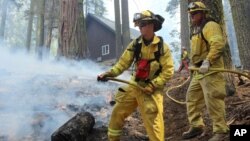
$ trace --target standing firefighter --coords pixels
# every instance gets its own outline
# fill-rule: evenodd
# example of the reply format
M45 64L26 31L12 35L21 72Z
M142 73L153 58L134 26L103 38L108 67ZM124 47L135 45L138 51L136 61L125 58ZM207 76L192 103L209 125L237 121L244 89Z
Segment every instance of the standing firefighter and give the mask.
M190 129L186 132L183 133L183 139L187 139L195 137L199 135L203 132L204 124L201 113L203 108L206 106L209 115L212 120L213 130L214 136L208 141L221 141L226 134L229 130L225 120L225 104L224 99L226 95L225 86L225 82L224 78L222 74L218 72L210 71L209 68L224 68L224 64L222 55L224 49L225 43L220 25L213 21L209 20L206 17L208 10L205 5L201 2L191 2L189 6L188 10L192 24L191 51L190 57L192 65L199 67L199 71L194 71L193 74L192 79L187 92L187 112L188 118L190 125Z
M139 27L141 34L141 36L131 42L120 58L118 62L108 71L98 76L98 80L105 81L107 77L115 77L119 75L130 67L134 63L134 69L133 73L131 77L131 82L135 82L139 86L143 87L143 90L133 86L128 86L120 87L115 97L116 103L113 109L108 129L108 135L109 141L119 141L122 133L122 129L124 125L125 118L126 118L139 107L139 111L141 114L144 125L149 136L150 141L164 141L164 132L163 109L163 89L166 82L172 77L174 69L172 56L169 48L167 44L163 43L162 38L155 35L155 32L161 29L164 18L159 15L155 15L150 11L148 10L141 13L134 13L134 20L135 26Z
M188 66L189 62L188 53L185 47L182 47L181 54L181 63L179 68L178 70L179 74L185 66L185 69L188 73L189 71Z

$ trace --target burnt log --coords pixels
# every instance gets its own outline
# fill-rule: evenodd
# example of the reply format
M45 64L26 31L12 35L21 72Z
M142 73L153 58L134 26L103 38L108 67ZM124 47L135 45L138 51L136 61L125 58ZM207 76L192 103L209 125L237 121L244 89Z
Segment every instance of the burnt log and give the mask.
M94 124L95 124L95 120L92 114L88 112L80 112L82 113L78 113L72 118L63 125L58 129L51 135L51 141L85 141L88 135L93 128Z

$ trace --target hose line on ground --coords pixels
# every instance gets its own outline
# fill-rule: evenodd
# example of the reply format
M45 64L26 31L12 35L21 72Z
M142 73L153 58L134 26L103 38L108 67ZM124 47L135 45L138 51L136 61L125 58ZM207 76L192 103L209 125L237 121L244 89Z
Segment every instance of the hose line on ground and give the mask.
M184 102L177 100L173 98L169 95L169 91L173 90L174 89L179 88L183 86L185 84L190 80L190 75L182 84L172 87L168 88L166 92L167 97L173 101L179 104L183 104L182 105L186 104L186 102Z

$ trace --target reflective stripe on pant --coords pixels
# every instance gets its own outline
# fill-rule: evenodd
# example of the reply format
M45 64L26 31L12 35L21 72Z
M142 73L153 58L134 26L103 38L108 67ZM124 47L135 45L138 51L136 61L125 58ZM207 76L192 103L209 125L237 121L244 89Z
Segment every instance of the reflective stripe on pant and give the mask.
M133 87L123 87L122 90L118 91L116 95L116 103L112 112L110 121L109 126L109 131L108 133L109 141L119 141L120 136L119 135L115 136L115 134L112 134L111 130L115 131L119 131L122 130L124 123L126 117L127 117L139 107L139 110L141 114L147 133L149 137L150 141L164 141L164 131L163 110L163 98L162 94L158 91L157 91L151 96L152 95L143 94L140 90Z
M121 140L119 139L122 133L122 130L116 130L109 128L108 129L108 136L110 141L117 141Z
M203 120L202 117L202 109L206 106L207 109L210 117L212 119L213 125L213 132L218 133L224 133L228 131L229 130L225 120L225 104L224 99L226 95L225 86L225 81L222 74L220 73L215 73L198 80L193 75L193 78L189 86L187 93L187 109L188 119L190 123L191 126L194 127L204 126Z

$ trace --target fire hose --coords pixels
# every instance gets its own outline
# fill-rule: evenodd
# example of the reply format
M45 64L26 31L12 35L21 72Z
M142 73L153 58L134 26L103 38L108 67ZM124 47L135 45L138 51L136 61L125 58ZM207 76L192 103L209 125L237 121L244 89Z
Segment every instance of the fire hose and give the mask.
M143 91L144 91L144 88L140 86L135 83L130 82L125 80L123 80L116 78L108 77L104 79L109 80L110 80L119 82L127 84L138 88ZM111 106L115 104L116 102L112 100L111 102L110 100L110 104ZM154 98L156 97L152 97L156 103L157 100ZM157 104L158 110L159 108Z
M185 102L184 102L177 100L173 98L169 95L169 91L173 90L174 89L179 88L183 86L185 84L190 80L190 76L189 75L188 79L185 80L182 84L172 87L168 88L166 92L166 96L173 101L179 104L183 104L183 105L187 103Z
M218 72L225 72L237 74L241 76L243 76L249 79L250 81L250 75L248 71L248 73L244 73L239 71L227 69L217 68L211 68L208 70ZM190 67L189 66L189 70L194 71L198 71L199 69L200 68Z
M239 76L243 76L249 79L250 81L250 74L247 74L239 71L226 69L216 68L211 68L208 70L218 72L224 72L238 74ZM179 104L186 104L186 102L182 102L177 100L173 98L169 95L169 91L170 91L177 88L181 87L189 81L190 77L188 77L188 79L181 84L173 87L170 87L166 92L166 94L168 97L169 98L173 101ZM190 67L189 66L189 70L194 71L198 71L199 69L200 68Z
M144 88L140 86L135 83L130 82L125 80L120 79L111 77L108 77L104 79L109 80L123 83L136 87L143 91L144 89ZM173 89L176 88L180 87L187 82L188 82L189 79L187 79L183 84L173 87L169 88L166 93L167 97L174 101L175 102L181 104L185 104L185 102L181 102L175 99L170 96L169 96L168 92ZM110 104L113 105L115 104L115 101L110 101Z
M239 71L226 69L216 68L211 68L208 70L218 72L224 72L238 74L239 76L243 76L249 79L250 81L250 74L248 73L244 73ZM173 87L168 88L166 92L167 97L171 99L173 101L179 104L186 104L186 102L179 101L173 98L169 95L169 91L170 91L177 88L181 87L189 81L190 77L188 77L188 79L181 84ZM144 90L144 88L140 86L135 83L129 82L130 81L123 80L116 78L110 77L108 77L105 79L115 81L127 84L138 88L142 90ZM190 67L189 66L189 70L194 71L198 71L199 69L200 68Z
M240 76L238 77L243 76L249 79L250 81L250 73L248 72L249 73L244 73L239 71L226 69L212 68L209 69L210 71L223 72L238 74ZM166 93L167 96L172 100L177 103L182 104L186 104L186 102L181 102L177 100L176 100L170 96L169 96L168 92L173 89L176 88L178 88L184 85L190 78L190 76L185 82L180 85L173 87L169 88ZM227 121L227 125L231 125L236 119L235 117L236 117L235 115L228 120L230 121ZM193 71L197 71L200 69L198 68L190 67L189 70Z
M144 90L144 88L140 86L135 83L130 82L125 80L120 79L111 77L107 77L104 79L109 80L119 82L127 84L138 88L141 90Z
M218 72L224 72L238 74L239 76L243 76L249 79L250 81L250 73L248 72L249 73L244 73L239 71L226 69L215 68L211 68L208 70ZM190 77L189 75L188 79L185 80L182 84L172 87L168 88L166 92L166 96L173 101L179 104L183 104L183 105L187 103L185 102L179 101L173 98L169 95L169 91L170 91L177 88L181 87L189 81ZM131 85L140 89L143 90L144 88L134 83L132 83L128 81L123 80L115 78L108 77L107 80L109 80L125 83L129 85ZM227 126L228 125L232 124L235 120L235 117L233 117L227 122ZM200 69L198 68L190 67L189 70L193 71L197 71ZM110 104L115 104L115 101L111 101Z
M135 83L130 82L125 80L120 79L111 77L106 77L105 80L109 80L123 83L133 86L137 88L138 88L143 91L144 89L144 88L140 86ZM109 102L112 107L116 102L113 100L112 100Z

